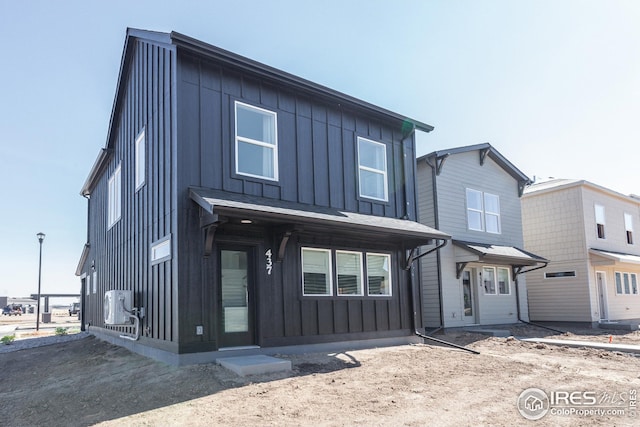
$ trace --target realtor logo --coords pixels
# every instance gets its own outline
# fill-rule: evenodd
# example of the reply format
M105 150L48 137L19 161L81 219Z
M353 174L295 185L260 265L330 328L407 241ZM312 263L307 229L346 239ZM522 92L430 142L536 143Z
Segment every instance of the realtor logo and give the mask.
M520 413L523 417L529 420L538 420L545 416L549 410L550 406L549 398L545 392L537 388L530 388L523 391L518 397L517 406Z

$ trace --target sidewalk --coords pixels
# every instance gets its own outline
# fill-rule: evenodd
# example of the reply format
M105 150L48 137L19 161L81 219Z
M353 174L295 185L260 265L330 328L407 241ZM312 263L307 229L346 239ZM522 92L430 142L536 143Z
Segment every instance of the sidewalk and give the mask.
M588 341L567 340L536 338L518 338L520 341L546 344L571 347L583 347L607 350L610 351L616 351L628 353L640 354L640 345L636 345L592 342Z

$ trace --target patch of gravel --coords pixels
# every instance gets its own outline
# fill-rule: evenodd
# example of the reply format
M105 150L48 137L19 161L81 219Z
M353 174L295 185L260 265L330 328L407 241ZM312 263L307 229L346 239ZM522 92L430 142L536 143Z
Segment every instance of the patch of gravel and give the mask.
M65 335L58 335L33 338L28 338L17 340L7 345L0 343L0 353L6 353L21 350L55 344L73 341L85 338L91 335L90 333L85 331L77 333Z

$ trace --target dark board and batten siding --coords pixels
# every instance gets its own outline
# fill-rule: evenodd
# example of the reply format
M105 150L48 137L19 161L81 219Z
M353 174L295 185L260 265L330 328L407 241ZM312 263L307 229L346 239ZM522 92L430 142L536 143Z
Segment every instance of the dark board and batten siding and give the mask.
M103 297L106 290L117 289L133 290L135 307L144 307L145 315L141 323L141 336L161 341L177 341L175 318L177 296L174 273L176 258L152 266L150 260L150 244L174 232L175 226L171 214L175 209L173 173L175 163L171 143L174 124L171 119L171 107L173 100L172 78L175 58L171 50L138 40L132 48L130 66L121 76L126 85L122 90L122 96L114 117L109 146L112 152L106 169L90 196L89 222L91 250L85 272L90 275L91 260L95 260L98 283L96 294L91 290L86 299L90 324L103 326ZM121 219L110 228L107 223L108 181L119 164L121 168ZM146 139L146 165L145 184L136 191L135 178L135 139L144 128Z
M178 83L179 87L178 113L180 126L178 139L179 153L179 188L196 186L283 200L312 205L329 207L367 214L399 218L407 214L410 219L416 219L416 204L411 203L406 213L405 178L403 145L409 144L408 150L413 154L412 137L404 141L401 131L372 118L347 111L338 106L315 101L310 95L278 88L265 81L260 81L199 58L179 53ZM279 171L279 182L235 176L234 168L234 100L277 112ZM364 137L387 145L389 201L384 203L358 197L357 168L357 136ZM415 173L415 161L407 161L410 177ZM414 187L410 182L411 201L414 197Z

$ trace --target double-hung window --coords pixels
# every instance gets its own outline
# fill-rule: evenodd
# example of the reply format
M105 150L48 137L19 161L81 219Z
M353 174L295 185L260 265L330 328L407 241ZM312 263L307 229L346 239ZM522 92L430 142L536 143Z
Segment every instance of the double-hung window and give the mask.
M605 210L604 206L595 204L595 213L596 227L597 237L600 239L605 239Z
M510 271L508 268L500 267L483 267L482 272L482 278L485 295L510 295Z
M362 268L363 270L362 259L362 255L360 252L342 251L336 251L336 263L337 275L338 295L362 295L363 291Z
M326 249L302 248L303 295L308 295L317 296L324 295L328 296L332 295L332 282L331 251Z
M358 137L358 160L359 196L382 201L388 201L388 181L387 164L386 145L378 142Z
M112 227L121 217L121 167L119 164L108 181L108 228Z
M277 119L277 113L235 101L235 158L236 174L277 181L278 177Z
M390 255L386 254L367 253L367 276L368 294L376 296L391 296L392 292L391 287L390 262L391 262Z
M468 229L478 231L485 231L490 233L501 234L501 220L499 196L471 189L466 189L467 215Z

